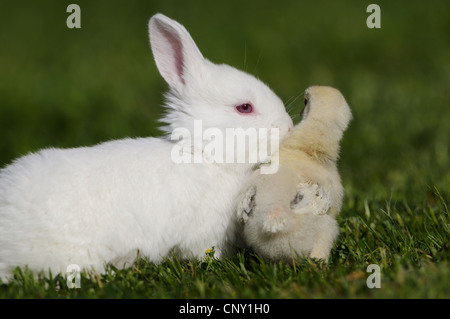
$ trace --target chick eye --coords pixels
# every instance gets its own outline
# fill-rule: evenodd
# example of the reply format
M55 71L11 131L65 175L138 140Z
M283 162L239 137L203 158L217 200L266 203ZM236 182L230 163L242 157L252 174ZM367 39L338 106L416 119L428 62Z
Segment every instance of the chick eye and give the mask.
M240 113L251 113L253 110L253 106L249 103L246 103L238 105L234 108Z
M308 102L309 104L309 98L307 97L305 97L304 102L304 106L300 113L301 118L303 119L305 116L307 112Z

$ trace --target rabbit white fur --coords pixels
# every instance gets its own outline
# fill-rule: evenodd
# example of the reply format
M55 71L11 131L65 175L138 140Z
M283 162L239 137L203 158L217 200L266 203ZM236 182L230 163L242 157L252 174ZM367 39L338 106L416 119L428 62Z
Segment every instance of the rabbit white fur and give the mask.
M281 143L280 148L278 173L271 175L260 175L258 169L250 179L238 203L238 217L244 225L243 229L245 241L256 253L269 260L292 260L297 256L328 260L332 245L338 234L338 227L335 217L341 209L343 193L343 189L336 165L339 151L339 143L351 118L351 112L343 96L338 90L328 87L315 86L307 89L305 93L305 106L302 120Z
M171 151L176 142L166 136L162 138L142 138L111 141L94 146L69 149L45 149L18 159L0 171L0 277L7 279L16 266L27 266L34 272L51 270L53 274L66 271L68 265L73 264L102 273L107 262L120 267L128 265L136 259L137 251L156 263L173 251L181 258L204 256L205 250L214 246L218 258L233 245L237 229L233 203L254 163L226 164L214 163L176 164L171 159ZM279 98L264 84L252 76L226 65L216 65L204 59L185 27L163 15L157 13L149 21L150 41L156 64L161 74L169 85L165 131L169 134L177 127L192 129L194 119L203 121L203 128L216 127L223 131L227 128L279 128L281 138L292 126L292 122ZM252 103L255 112L251 114L239 114L234 107L242 103Z

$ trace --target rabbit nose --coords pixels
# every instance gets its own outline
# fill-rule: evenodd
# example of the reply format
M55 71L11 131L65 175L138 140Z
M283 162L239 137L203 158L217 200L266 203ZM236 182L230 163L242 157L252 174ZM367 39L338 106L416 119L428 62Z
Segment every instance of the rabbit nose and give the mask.
M287 125L285 120L282 120L278 122L273 124L272 127L278 129L280 134L280 137L282 137L290 131L293 126L292 124L288 125Z

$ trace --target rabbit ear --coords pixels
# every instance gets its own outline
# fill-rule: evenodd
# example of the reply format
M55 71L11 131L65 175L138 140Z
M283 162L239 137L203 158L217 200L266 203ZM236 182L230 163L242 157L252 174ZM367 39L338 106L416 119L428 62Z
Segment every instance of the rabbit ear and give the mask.
M157 67L159 71L170 87L179 90L185 83L186 73L198 71L202 64L204 64L204 58L186 29L179 23L161 14L156 14L149 20L149 31L151 46Z

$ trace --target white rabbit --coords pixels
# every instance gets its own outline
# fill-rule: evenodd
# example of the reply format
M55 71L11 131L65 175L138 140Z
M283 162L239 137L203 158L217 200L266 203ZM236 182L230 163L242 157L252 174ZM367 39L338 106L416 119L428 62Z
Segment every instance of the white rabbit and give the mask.
M194 129L194 120L201 120L204 128L215 128L223 132L228 128L278 128L282 138L292 126L292 121L286 112L282 101L264 84L252 76L229 66L213 64L203 57L188 32L183 26L161 14L156 14L149 21L150 42L158 70L169 85L166 104L167 114L164 119L168 135L162 138L142 138L111 141L94 146L69 149L46 149L19 158L0 172L0 278L8 278L16 266L27 266L34 272L51 270L53 274L66 271L69 264L76 264L83 268L103 272L106 262L122 267L135 261L137 251L154 263L174 252L181 258L204 256L205 250L214 246L218 258L234 244L237 228L233 201L238 194L244 180L251 172L254 163L175 163L172 158L175 141L171 141L169 134L178 128Z
M339 152L339 143L351 118L351 112L343 96L338 90L328 87L315 86L307 89L305 93L305 106L302 120L281 143L279 155L279 171L274 175L260 175L258 169L248 181L238 202L237 214L243 224L244 241L257 253L266 259L291 261L297 256L328 260L332 245L338 234L338 227L335 217L340 211L342 203L343 189L336 164Z

